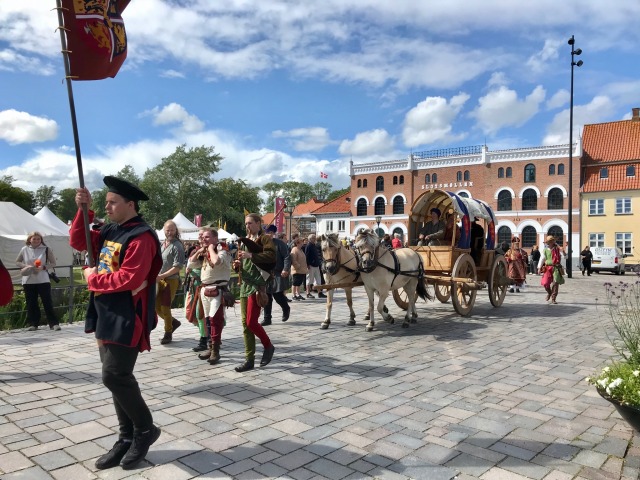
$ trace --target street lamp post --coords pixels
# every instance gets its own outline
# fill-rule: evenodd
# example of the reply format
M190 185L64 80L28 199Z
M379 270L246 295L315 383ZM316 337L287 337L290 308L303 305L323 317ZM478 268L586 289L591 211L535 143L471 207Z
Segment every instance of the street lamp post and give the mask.
M582 51L580 48L574 48L575 40L573 36L567 41L571 48L571 70L570 93L570 112L569 153L568 176L569 183L568 188L568 232L567 245L566 268L568 278L572 278L572 203L573 188L572 184L573 166L573 108L574 86L574 66L580 67L584 64L582 60L575 62L575 56L581 55Z
M292 228L292 220L293 212L295 208L294 206L287 205L284 209L285 212L288 216L288 242L291 242Z
M380 231L380 224L382 219L383 218L379 215L375 217L375 220L377 224L377 228L376 232L379 238L380 236L381 238Z

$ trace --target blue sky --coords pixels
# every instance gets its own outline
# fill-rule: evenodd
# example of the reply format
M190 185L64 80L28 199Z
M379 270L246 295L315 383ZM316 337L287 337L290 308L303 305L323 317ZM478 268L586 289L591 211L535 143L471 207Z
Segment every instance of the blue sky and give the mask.
M256 187L270 181L319 181L322 170L336 189L349 185L348 164L404 158L412 151L485 144L492 150L569 142L570 48L566 41L574 34L585 65L575 71L574 119L576 137L584 124L629 119L631 108L640 106L640 1L621 0L613 6L600 0L539 0L525 4L510 0L448 1L404 0L226 0L132 0L123 15L129 42L128 59L115 79L73 83L86 185L93 189L101 186L101 178L131 164L140 176L181 144L213 146L224 159L217 177L243 178ZM67 189L78 184L68 101L63 71L54 0L0 2L0 175L12 175L16 185L32 191L45 184Z

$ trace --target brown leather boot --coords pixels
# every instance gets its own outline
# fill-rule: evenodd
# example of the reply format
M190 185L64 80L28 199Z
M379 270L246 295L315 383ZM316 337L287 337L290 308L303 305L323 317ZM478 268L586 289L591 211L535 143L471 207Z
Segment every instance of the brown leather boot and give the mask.
M208 362L210 365L214 365L218 363L220 360L220 343L217 343L213 345L210 356Z
M209 340L208 349L199 354L198 353L198 358L202 360L209 360L210 356L212 355L213 347L211 342Z

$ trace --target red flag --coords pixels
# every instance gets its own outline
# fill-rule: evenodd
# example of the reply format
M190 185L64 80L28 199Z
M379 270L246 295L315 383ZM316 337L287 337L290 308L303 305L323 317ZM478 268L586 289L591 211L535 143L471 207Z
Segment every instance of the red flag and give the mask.
M196 214L194 217L194 222L193 222L197 227L201 227L202 219L202 214Z
M115 77L124 61L127 53L127 42L125 28L121 14L131 0L62 0L63 14L69 54L70 74L73 80L98 80L110 77Z
M11 302L13 296L14 290L11 277L8 271L4 266L0 259L0 306L5 306Z
M320 172L320 178L326 179L328 178L328 174L323 172Z

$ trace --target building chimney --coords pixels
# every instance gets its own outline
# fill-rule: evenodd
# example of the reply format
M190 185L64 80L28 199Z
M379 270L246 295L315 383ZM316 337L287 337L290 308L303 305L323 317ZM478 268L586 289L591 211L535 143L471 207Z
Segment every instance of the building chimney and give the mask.
M632 121L640 121L640 108L638 107L634 108L632 108Z

